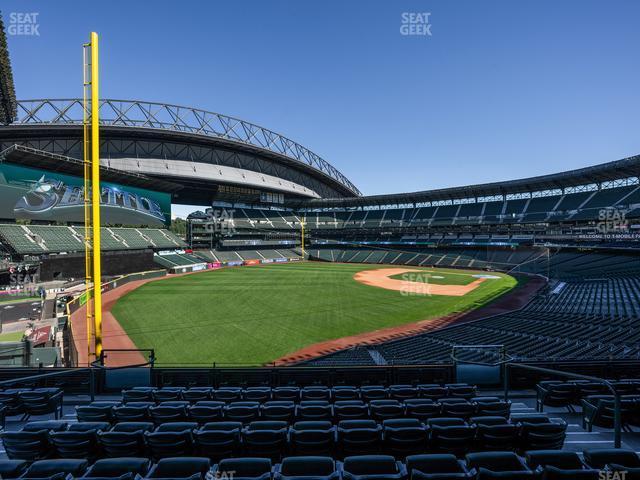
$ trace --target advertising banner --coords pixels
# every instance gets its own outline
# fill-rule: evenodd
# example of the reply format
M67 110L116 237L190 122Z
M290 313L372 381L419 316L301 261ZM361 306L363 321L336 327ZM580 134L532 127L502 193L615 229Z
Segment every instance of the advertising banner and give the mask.
M245 266L246 265L256 265L260 264L260 260L256 259L249 259L251 260L246 260L243 262Z
M260 262L263 264L267 264L275 262L274 261L274 259L264 259Z
M222 264L219 262L210 262L212 263L208 263L207 266L208 269L217 269L222 267Z
M84 195L83 178L3 163L0 166L0 219L25 219L67 222L84 222ZM169 194L133 187L124 186L101 181L101 218L103 224L138 225L163 227L170 224L171 199Z

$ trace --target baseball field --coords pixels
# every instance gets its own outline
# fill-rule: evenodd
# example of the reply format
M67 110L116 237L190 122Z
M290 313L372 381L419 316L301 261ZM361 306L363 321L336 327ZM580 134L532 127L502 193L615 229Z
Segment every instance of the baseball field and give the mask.
M137 348L154 348L159 364L259 364L269 362L316 343L434 318L484 305L516 286L517 280L507 274L467 270L310 262L221 269L147 283L121 297L111 311Z

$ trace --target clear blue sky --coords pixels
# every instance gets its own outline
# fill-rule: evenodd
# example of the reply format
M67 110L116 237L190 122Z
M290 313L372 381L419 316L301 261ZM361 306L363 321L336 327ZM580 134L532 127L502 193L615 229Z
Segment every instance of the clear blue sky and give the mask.
M40 36L8 37L19 98L72 97L81 95L81 45L91 30L101 33L102 97L151 100L189 105L241 117L281 132L318 153L346 174L365 194L411 191L535 175L590 165L640 153L640 1L512 1L455 0L421 1L321 0L315 1L132 1L4 0L0 6L7 25L9 12L38 12ZM430 12L431 36L404 36L400 34L402 12Z

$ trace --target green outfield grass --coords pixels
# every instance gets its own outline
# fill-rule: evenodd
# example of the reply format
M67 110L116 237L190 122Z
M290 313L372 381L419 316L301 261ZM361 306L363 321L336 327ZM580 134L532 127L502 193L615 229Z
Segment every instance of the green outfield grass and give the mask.
M140 348L154 348L160 364L219 363L266 363L314 343L436 317L477 307L491 301L518 284L514 278L504 274L491 273L501 278L486 281L473 291L461 297L404 295L399 292L361 284L353 280L353 275L362 270L384 268L379 265L341 264L311 262L222 269L147 283L119 299L112 311L132 340ZM443 276L452 283L464 281L471 277L453 274L484 273L466 270L422 269L433 275Z

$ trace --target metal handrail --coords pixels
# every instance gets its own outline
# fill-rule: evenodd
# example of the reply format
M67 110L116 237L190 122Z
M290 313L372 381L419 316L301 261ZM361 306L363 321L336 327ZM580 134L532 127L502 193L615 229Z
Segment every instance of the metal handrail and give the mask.
M505 363L504 378L504 399L508 401L509 393L509 368L518 368L573 379L586 380L603 384L613 393L614 399L614 448L621 448L621 432L622 428L621 409L621 398L620 394L615 387L612 382L602 378L568 372L524 364L514 363Z

